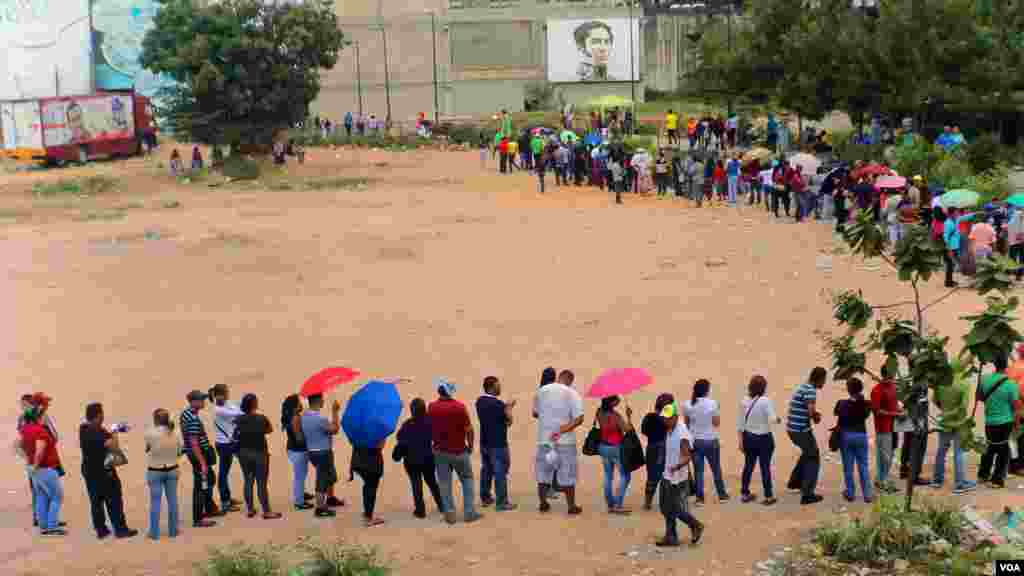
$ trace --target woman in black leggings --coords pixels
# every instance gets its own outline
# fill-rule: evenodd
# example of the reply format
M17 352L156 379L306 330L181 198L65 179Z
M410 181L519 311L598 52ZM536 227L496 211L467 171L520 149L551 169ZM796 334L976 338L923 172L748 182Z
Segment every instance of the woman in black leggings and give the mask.
M268 493L269 453L266 438L273 430L270 421L262 414L258 413L258 400L254 394L247 394L242 398L241 407L243 415L237 418L235 430L236 440L239 449L238 456L244 479L244 498L248 517L253 519L257 514L254 504L253 493L255 487L265 519L276 519L281 517L280 513L271 512Z
M431 446L432 436L430 421L426 416L426 406L423 399L417 398L410 403L411 418L404 422L397 436L397 443L392 460L402 461L410 481L414 502L414 516L425 519L426 513L422 484L426 483L439 512L444 510L440 492L436 477L434 460Z
M365 526L369 527L384 524L383 520L374 516L374 512L378 488L383 474L383 451L384 441L374 447L367 447L353 446L353 453L351 461L350 477L349 481L353 480L356 473L363 479L362 495L364 511L363 515Z

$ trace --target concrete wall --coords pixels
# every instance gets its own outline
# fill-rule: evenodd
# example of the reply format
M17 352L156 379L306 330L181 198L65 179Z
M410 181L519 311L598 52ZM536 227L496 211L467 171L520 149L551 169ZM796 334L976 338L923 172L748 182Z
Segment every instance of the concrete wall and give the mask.
M338 0L336 7L341 28L349 38L358 42L364 112L384 117L386 113L383 25L387 36L392 118L397 122L412 120L421 111L432 117L434 104L432 42L436 43L439 110L443 116L486 113L505 108L515 111L522 110L527 83L545 80L546 50L546 21L550 18L606 18L630 16L623 0L558 1L554 0L408 0L399 3L376 0ZM633 18L642 19L640 64L641 76L635 87L637 98L642 101L646 85L665 92L680 89L694 66L695 48L685 34L699 24L690 16L661 16L644 18L639 5L633 9ZM313 107L314 113L337 119L358 108L355 48L345 48L335 68L322 74L323 93ZM608 83L569 83L557 85L568 101L579 103L608 93L630 97L630 82ZM429 9L435 14L436 30L432 35Z

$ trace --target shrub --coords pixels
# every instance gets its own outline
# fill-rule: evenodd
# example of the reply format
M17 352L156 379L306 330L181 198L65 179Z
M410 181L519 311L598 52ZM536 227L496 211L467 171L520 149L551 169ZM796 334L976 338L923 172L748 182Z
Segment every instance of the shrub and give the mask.
M966 160L970 166L975 172L980 173L993 169L1002 160L1004 153L1003 148L999 139L995 134L988 133L980 136L965 147L965 154Z
M211 548L206 561L196 565L196 572L202 576L279 576L283 573L277 549L271 548L258 548L242 544L235 544L231 546L220 548Z
M447 129L448 138L450 142L461 144L465 144L478 145L482 134L487 134L480 127L470 124L453 124ZM489 140L494 138L491 132Z
M656 154L656 140L648 136L634 136L623 140L623 146L625 150L632 152L642 148L647 149L652 155Z
M893 167L899 174L909 177L915 175L930 175L938 163L943 159L944 153L940 147L934 145L923 138L915 137L912 144L901 144L893 149Z
M634 133L637 135L650 135L657 136L659 129L658 125L650 123L637 123L634 128Z
M225 177L235 180L250 180L258 178L261 172L260 164L254 159L240 154L233 154L225 159L222 172Z
M302 576L384 576L390 572L387 566L377 558L378 554L376 549L348 546L341 542L325 543L310 543L306 542L299 545L300 550L310 559L303 563L301 570Z
M881 161L884 156L884 146L871 144L863 144L855 142L856 132L852 131L838 132L833 135L833 150L835 155L841 160L845 162L853 163L859 160L867 162Z

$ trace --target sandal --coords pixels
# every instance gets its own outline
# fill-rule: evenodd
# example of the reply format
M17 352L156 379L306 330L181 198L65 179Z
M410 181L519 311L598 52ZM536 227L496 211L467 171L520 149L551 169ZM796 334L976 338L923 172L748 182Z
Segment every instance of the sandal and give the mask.
M384 524L386 522L382 519L378 518L371 518L367 519L364 519L364 527L367 528Z
M574 506L568 510L568 514L571 515L578 515L582 513L583 509L579 506Z
M777 499L773 497L769 498L766 498L766 499L762 501L762 505L767 506L771 506L777 503Z

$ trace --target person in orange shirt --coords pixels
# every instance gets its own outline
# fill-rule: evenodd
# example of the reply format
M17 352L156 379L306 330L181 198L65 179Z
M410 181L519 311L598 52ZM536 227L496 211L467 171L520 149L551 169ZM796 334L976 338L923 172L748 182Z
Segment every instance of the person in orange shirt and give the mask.
M696 144L697 132L697 125L698 123L696 117L690 117L687 121L687 131L689 142L689 146L691 150L695 148Z
M1007 376L1016 381L1019 387L1019 397L1021 398L1014 403L1015 417L1015 427L1019 428L1020 426L1024 425L1024 344L1017 347L1017 359L1006 371ZM1020 476L1024 476L1024 434L1016 439L1017 457L1010 461L1009 472L1014 475Z
M989 222L989 219L986 217L972 227L968 238L973 241L976 260L981 260L992 256L993 248L993 244L996 238L996 234L995 230Z

